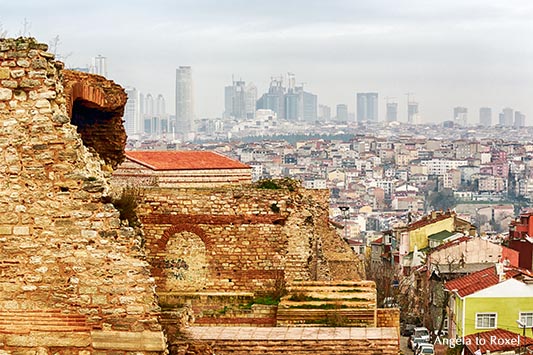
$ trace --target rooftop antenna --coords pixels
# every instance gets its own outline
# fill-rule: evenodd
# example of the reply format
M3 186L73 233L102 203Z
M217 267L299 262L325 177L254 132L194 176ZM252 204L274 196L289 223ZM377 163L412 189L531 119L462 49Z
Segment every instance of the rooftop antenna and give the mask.
M27 18L24 18L24 20L22 24L23 26L21 31L20 34L21 37L25 37L30 35L29 30L31 23L27 21Z

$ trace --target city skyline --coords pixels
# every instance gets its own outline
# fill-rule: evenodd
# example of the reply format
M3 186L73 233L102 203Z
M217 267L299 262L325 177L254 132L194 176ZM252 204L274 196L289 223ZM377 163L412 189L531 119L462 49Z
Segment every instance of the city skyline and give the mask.
M272 1L271 6L285 9L274 16L253 2L240 0L223 2L210 0L186 1L154 1L148 6L142 1L80 3L75 6L62 0L44 3L30 0L5 3L0 18L0 24L8 36L30 35L46 43L59 35L60 40L56 51L69 67L90 66L90 60L98 55L105 56L109 78L124 86L132 86L145 92L160 93L169 99L168 107L175 107L173 71L180 66L191 66L194 70L196 112L200 118L221 116L224 106L223 87L228 85L233 75L257 86L260 93L268 87L270 77L292 72L307 83L305 88L319 96L319 104L335 107L340 103L347 103L350 112L355 112L354 94L358 92L378 92L382 98L389 96L398 97L398 121L406 122L405 93L410 92L419 104L420 117L423 123L438 122L452 118L451 108L458 106L470 107L470 113L487 106L498 112L507 106L522 111L529 125L533 111L532 61L533 53L526 40L533 34L533 3L526 0L498 1L463 1L429 2L420 0L343 1L330 1L326 7L319 1ZM385 113L384 99L380 99L380 112Z

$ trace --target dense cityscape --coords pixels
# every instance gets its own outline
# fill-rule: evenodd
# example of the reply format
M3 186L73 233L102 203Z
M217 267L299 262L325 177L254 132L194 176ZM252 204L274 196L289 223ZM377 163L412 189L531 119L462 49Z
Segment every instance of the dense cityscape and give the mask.
M533 142L532 69L533 3L529 0L378 0L303 0L256 2L246 0L102 1L83 2L20 0L3 3L0 19L0 355L533 355Z

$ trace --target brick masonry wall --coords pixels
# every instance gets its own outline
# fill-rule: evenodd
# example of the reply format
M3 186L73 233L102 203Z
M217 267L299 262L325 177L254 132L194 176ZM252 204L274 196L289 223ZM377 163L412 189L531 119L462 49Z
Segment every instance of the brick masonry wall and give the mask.
M400 320L400 310L397 308L379 308L376 310L377 322L377 327L393 327L399 330Z
M72 348L74 353L91 348L104 352L117 350L164 351L163 333L157 317L158 307L151 278L140 247L140 239L133 229L121 226L118 211L110 204L103 203L102 198L108 191L108 174L100 157L89 152L75 126L70 123L62 71L63 64L54 60L53 55L47 52L47 46L32 39L0 39L0 212L0 347L16 353L22 347L42 347L40 354L54 348ZM96 340L107 335L116 342L103 342ZM158 344L134 347L135 338L141 344Z
M329 224L328 213L328 194L324 191L299 189L295 191L257 189L250 186L235 186L224 188L202 189L174 189L146 188L138 213L143 224L148 258L160 292L246 292L271 291L280 277L288 282L295 280L328 280L341 273L330 269L329 259L335 266L335 258L357 264L357 259L348 246L341 240ZM352 268L343 273L346 278L359 279L361 275Z

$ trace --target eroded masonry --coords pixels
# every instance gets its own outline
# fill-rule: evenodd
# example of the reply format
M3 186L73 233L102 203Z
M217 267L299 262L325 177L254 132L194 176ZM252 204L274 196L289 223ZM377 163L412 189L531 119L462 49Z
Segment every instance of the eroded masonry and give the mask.
M102 197L107 194L109 171L122 161L125 136L121 121L126 96L122 88L101 77L63 70L63 64L54 60L46 46L31 39L0 39L0 336L0 344L6 351L18 351L23 348L63 351L115 352L120 351L163 352L167 347L158 317L158 306L154 290L155 284L140 246L140 241L131 228L122 227L118 211L111 205L102 202Z
M261 349L268 349L268 353L373 354L395 354L398 350L398 309L377 309L374 283L364 280L361 264L328 221L327 193L292 187L269 191L240 183L210 188L172 188L149 185L142 187L137 212L141 228L131 228L112 203L112 173L123 162L126 137L122 121L126 95L120 86L100 76L66 70L47 50L47 46L30 38L0 40L0 352L11 354L92 354L161 353L192 354L261 353ZM268 305L257 301L267 296L282 297L280 304Z

